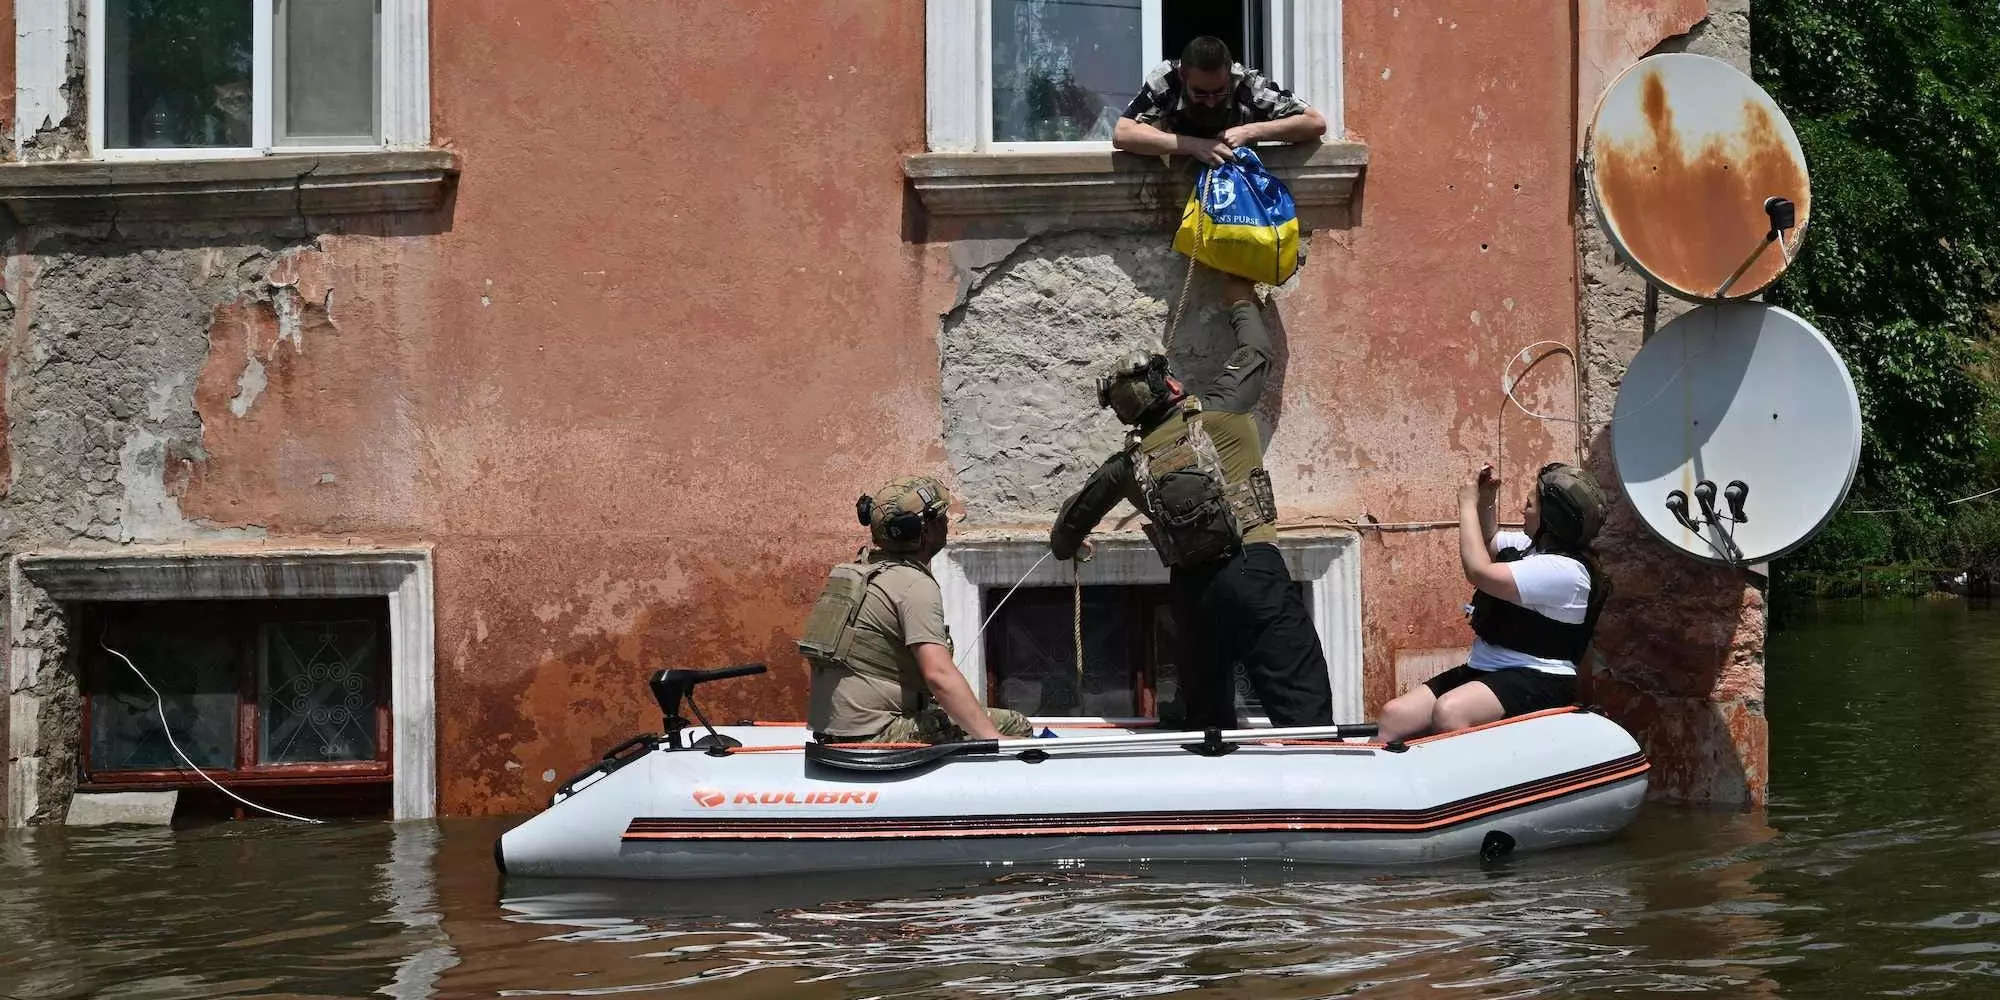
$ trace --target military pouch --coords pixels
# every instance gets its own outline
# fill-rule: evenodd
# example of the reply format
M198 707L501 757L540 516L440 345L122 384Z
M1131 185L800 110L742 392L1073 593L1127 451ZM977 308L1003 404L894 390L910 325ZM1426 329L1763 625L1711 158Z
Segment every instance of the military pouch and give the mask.
M858 613L868 585L874 574L858 564L841 564L832 570L820 595L808 616L801 637L796 644L802 655L814 662L838 662L845 659L852 647L852 623Z
M1197 469L1183 469L1160 476L1151 495L1152 508L1146 531L1168 566L1189 566L1202 564L1224 556L1236 546L1240 539L1239 531L1224 496L1213 478Z
M1268 471L1260 466L1251 470L1248 477L1247 484L1252 502L1259 517L1259 523L1276 523L1277 515L1274 492Z

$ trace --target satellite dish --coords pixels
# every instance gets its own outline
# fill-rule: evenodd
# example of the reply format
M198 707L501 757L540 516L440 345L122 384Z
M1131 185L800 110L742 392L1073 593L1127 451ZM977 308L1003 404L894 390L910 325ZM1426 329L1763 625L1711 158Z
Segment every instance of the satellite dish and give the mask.
M1819 531L1845 497L1858 466L1862 427L1857 395L1847 369L1828 341L1812 326L1787 310L1758 304L1727 303L1698 307L1668 324L1645 344L1626 371L1615 403L1611 446L1622 488L1653 535L1701 560L1730 565L1762 562L1794 550Z
M1795 132L1771 98L1748 77L1726 63L1705 56L1677 53L1643 58L1618 76L1599 98L1585 150L1588 185L1598 221L1620 253L1657 286L1695 302L1745 299L1762 291L1778 277L1795 253L1811 215L1809 172Z

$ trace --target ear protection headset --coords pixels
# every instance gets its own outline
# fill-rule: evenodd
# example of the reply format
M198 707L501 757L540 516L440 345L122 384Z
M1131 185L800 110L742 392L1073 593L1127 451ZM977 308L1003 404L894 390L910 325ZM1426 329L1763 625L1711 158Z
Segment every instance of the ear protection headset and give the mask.
M949 502L931 485L917 485L915 490L922 507L919 511L898 510L885 517L882 527L885 538L890 542L904 544L916 541L928 523L945 515ZM863 526L872 526L872 516L874 512L874 500L869 494L862 494L856 501L857 518Z
M1166 380L1169 374L1168 361L1164 355L1156 353L1146 357L1143 363L1130 365L1120 374L1101 376L1097 379L1097 393L1099 406L1106 409L1112 405L1111 390L1117 383L1135 375L1143 374L1155 404L1172 394Z

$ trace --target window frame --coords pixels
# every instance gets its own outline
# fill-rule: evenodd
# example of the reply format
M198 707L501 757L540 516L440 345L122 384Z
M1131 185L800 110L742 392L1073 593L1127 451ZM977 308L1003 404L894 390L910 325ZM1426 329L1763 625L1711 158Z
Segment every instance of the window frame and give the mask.
M1307 609L1319 637L1327 671L1336 722L1361 722L1365 711L1359 535L1349 532L1286 532L1276 543L1294 583L1306 585ZM955 641L954 662L975 692L988 691L984 635L984 590L994 587L1071 586L1071 565L1050 560L1036 564L1047 552L1047 533L996 532L988 535L953 539L931 563L941 590L947 624ZM1167 583L1170 575L1147 540L1136 532L1097 532L1095 558L1077 567L1083 586ZM1158 722L1155 717L1034 717L1039 725L1146 725ZM1250 725L1266 721L1251 716Z
M1110 151L1109 141L993 142L992 137L992 41L991 0L926 0L926 137L929 152L1020 154ZM1327 120L1329 141L1345 135L1342 105L1342 0L1245 0L1263 5L1263 28L1270 51L1263 70L1318 109ZM1160 53L1163 0L1140 0L1143 38L1142 74L1165 57ZM1133 80L1134 94L1143 81Z
M276 123L274 66L276 62L275 8L281 0L253 0L253 38L251 143L248 147L107 148L105 144L105 0L86 0L86 46L87 131L91 158L102 160L177 161L248 158L307 153L354 153L425 147L429 142L428 0L377 0L376 113L381 141L371 144L278 142L274 132ZM22 6L63 6L67 0L18 0Z
M378 696L372 712L376 743L374 758L367 760L323 762L266 763L261 760L262 714L260 694L269 663L263 635L274 620L270 607L287 599L192 599L215 603L250 603L260 605L257 618L244 628L237 644L234 766L227 768L202 767L199 772L234 785L305 785L370 783L385 784L394 781L392 649L388 597L366 597L358 599L383 602L368 614L376 629L377 659L375 674ZM200 787L206 783L185 765L169 768L104 770L93 766L93 699L108 672L116 670L108 655L91 657L88 664L79 663L77 672L83 695L79 757L82 784L93 789L152 789ZM80 602L79 612L92 618L106 613L105 607L129 602ZM330 599L288 599L302 603L323 604Z

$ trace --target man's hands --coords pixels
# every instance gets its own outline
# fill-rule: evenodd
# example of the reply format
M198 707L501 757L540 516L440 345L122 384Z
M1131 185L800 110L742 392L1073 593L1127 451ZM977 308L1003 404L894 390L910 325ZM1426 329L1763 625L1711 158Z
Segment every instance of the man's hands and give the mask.
M1223 273L1223 301L1226 306L1239 302L1246 302L1256 305L1255 284L1247 279L1231 274Z
M1226 140L1186 136L1178 136L1176 144L1176 152L1189 156L1211 166L1218 165L1232 158L1234 147Z
M1261 127L1264 123L1250 123L1232 127L1224 131L1220 137L1221 141L1233 149L1243 147L1264 139L1266 130Z

